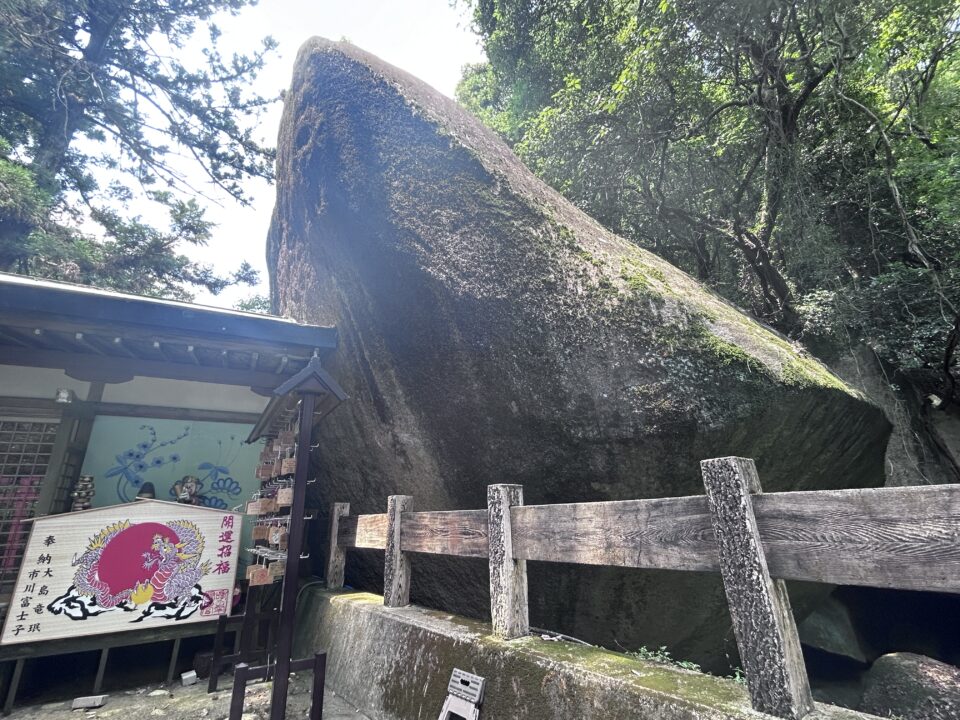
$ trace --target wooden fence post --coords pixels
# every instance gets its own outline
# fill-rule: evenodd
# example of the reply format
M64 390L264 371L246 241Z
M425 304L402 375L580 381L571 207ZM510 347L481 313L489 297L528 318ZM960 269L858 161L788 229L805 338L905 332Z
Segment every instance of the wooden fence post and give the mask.
M521 485L498 484L487 486L490 593L492 627L494 635L507 639L526 636L529 632L529 624L526 561L514 559L510 507L523 505L523 489Z
M784 581L771 579L760 539L750 495L762 492L753 459L727 457L701 461L701 470L711 511L713 528L717 542L721 572L736 637L754 709L791 720L798 720L812 711L814 706L796 628Z
M385 553L384 592L384 605L388 607L401 607L409 605L410 583L411 572L409 558L401 551L401 513L413 510L413 496L393 495L388 497L387 530Z
M349 515L349 503L332 503L330 511L329 538L330 543L326 576L326 588L342 588L344 583L346 551L338 546L338 534L340 518Z

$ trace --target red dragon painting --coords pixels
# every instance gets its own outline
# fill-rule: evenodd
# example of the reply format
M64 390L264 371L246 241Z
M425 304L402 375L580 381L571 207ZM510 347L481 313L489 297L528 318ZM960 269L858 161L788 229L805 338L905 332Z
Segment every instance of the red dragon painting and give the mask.
M71 564L77 568L70 589L47 606L50 612L81 620L116 609L128 612L141 611L134 623L155 615L178 620L188 617L209 602L199 583L210 570L210 563L201 561L205 541L198 527L190 521L176 520L165 523L147 522L133 524L126 520L107 526L91 538L85 550Z

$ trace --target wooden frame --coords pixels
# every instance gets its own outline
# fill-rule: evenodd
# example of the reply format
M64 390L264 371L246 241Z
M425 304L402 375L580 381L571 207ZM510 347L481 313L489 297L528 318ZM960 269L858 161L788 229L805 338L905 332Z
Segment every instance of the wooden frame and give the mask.
M533 506L523 506L521 486L489 486L487 510L410 512L399 509L387 514L339 515L331 528L330 567L342 567L342 553L353 548L385 549L393 532L392 556L404 557L409 552L465 557L488 557L491 568L491 612L494 633L507 638L525 634L527 606L524 562L531 561L718 572L723 578L754 708L777 716L797 720L814 708L783 579L851 585L960 593L960 485L763 493L752 459L720 458L702 462L706 496Z

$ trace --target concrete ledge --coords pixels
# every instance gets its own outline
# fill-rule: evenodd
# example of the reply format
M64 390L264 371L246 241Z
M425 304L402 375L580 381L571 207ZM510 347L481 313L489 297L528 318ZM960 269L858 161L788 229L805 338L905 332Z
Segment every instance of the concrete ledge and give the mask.
M312 587L304 589L298 612L297 654L302 656L324 647L328 652L327 685L376 720L436 720L443 703L451 671L455 667L486 677L487 685L481 720L757 720L770 717L751 710L746 688L733 681L632 658L618 653L572 643L545 641L535 636L506 642L493 638L487 624L417 607L385 608L381 596L355 592L334 592ZM873 716L822 705L812 717L833 720L862 720Z

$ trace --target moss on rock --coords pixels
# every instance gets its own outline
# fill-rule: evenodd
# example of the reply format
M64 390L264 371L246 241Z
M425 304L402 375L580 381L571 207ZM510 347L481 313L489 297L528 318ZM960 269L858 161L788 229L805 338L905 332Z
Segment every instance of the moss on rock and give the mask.
M382 512L387 494L411 494L421 509L484 508L488 483L520 482L530 503L611 500L702 493L698 461L710 456L753 456L766 489L880 485L888 426L881 413L788 342L665 261L606 230L532 175L503 143L460 107L419 81L348 44L315 39L303 46L286 100L278 151L278 199L268 245L272 293L276 309L299 320L337 325L342 345L327 362L352 398L322 424L316 462L325 479L317 504L345 500L357 512ZM532 574L530 599L542 624L604 644L669 645L676 654L716 668L733 655L725 600L717 577L611 570L592 572L555 565ZM480 617L486 613L486 566L459 559L424 557L414 566L413 597L422 603ZM361 555L347 568L350 581L371 588L381 581L382 561Z
M479 675L487 680L481 717L516 720L728 720L760 720L769 716L752 711L746 687L740 683L591 646L533 636L507 641L492 637L486 624L419 607L385 609L381 597L360 593L338 593L312 588L306 591L300 607L297 655L306 656L323 647L328 653L328 684L347 699L386 720L433 720L444 702L450 672L456 667ZM821 705L808 720L869 720L866 715Z

